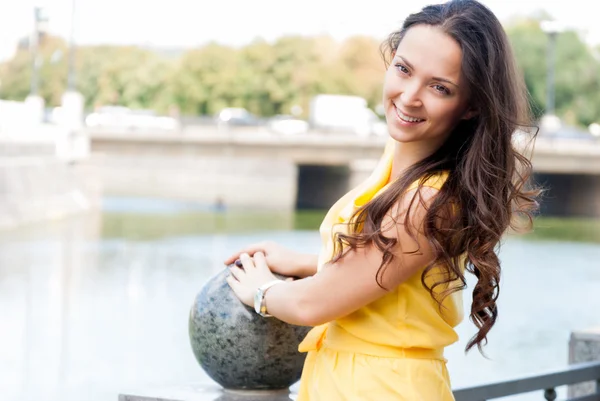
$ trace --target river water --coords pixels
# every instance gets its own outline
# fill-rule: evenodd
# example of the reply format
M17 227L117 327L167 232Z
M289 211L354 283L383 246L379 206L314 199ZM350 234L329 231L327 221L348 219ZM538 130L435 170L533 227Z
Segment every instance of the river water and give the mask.
M319 247L317 228L323 212L306 212L293 214L216 212L204 210L191 204L135 199L106 199L102 213L0 233L0 399L19 401L117 400L118 393L153 386L206 383L210 381L193 358L187 334L187 318L192 301L204 282L223 267L222 260L226 255L252 242L271 238L299 251L317 252ZM503 268L502 288L499 302L500 318L490 335L486 359L475 350L465 355L463 349L475 327L467 320L457 328L462 340L447 350L448 365L455 388L532 374L566 366L570 331L600 326L600 221L556 219L539 219L535 233L521 237L507 237L500 251ZM541 393L509 398L515 400L542 399ZM469 309L470 295L465 295L465 309Z

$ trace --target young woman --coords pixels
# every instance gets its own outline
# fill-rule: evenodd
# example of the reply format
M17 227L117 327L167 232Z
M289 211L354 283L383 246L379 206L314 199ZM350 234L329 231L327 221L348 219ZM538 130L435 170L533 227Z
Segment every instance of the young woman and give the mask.
M474 0L454 0L443 4L429 6L405 19L402 29L391 34L386 44L391 60L384 78L383 99L390 138L377 168L367 181L340 199L329 211L320 227L324 246L319 256L300 255L273 243L256 244L231 256L225 263L230 264L240 258L242 267L232 267L228 283L243 303L254 307L256 295L259 311L292 324L315 326L299 347L308 353L300 385L298 401L371 400L453 400L453 396L443 354L444 348L458 340L454 328L463 318L462 291L465 287L465 270L477 276L470 316L478 330L466 347L482 347L496 319L501 264L494 250L516 216L530 217L536 205L534 192L524 189L532 166L513 146L513 134L530 125L527 94L502 26L490 10ZM278 281L271 272L302 278L294 281Z

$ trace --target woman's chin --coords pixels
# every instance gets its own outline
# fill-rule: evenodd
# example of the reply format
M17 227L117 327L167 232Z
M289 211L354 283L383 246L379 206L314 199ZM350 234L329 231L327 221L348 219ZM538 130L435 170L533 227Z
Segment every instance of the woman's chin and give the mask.
M393 127L392 129L388 129L389 135L391 138L398 142L413 142L415 138L414 139L414 135L411 135L398 129L397 127Z

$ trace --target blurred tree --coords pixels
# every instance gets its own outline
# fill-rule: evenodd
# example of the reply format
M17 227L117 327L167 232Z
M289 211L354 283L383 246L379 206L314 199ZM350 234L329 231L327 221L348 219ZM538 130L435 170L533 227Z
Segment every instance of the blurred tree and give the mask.
M12 59L2 64L0 71L0 80L2 83L2 98L9 100L17 100L21 101L25 99L30 92L31 70L31 57L28 51L19 49Z
M177 109L184 115L212 115L225 107L243 107L258 115L289 114L293 106L301 106L306 118L312 96L321 93L359 95L365 98L372 109L381 102L384 67L379 50L379 42L369 37L357 36L340 43L327 36L312 37L288 36L271 43L259 39L239 49L212 43L187 51L174 59L147 49L131 46L78 46L76 56L77 88L85 96L87 109L102 105L121 105L139 109L153 109L162 113ZM587 125L600 119L600 49L591 49L573 32L564 32L558 36L556 54L556 111L571 124ZM514 20L506 27L519 66L523 71L535 116L540 116L545 109L548 37L540 28L540 20L548 18L541 14L531 18ZM40 45L40 92L49 106L58 106L66 88L67 72L67 44L60 38L45 36ZM30 93L31 56L25 39L12 59L0 64L0 93L3 98L22 100Z
M240 88L235 85L236 74L238 69L237 62L238 55L236 49L212 43L199 49L190 50L183 55L175 73L171 77L170 85L174 100L182 112L186 114L203 115L213 114L223 107L241 106L238 100Z
M593 56L593 52L579 37L575 32L567 31L558 34L556 46L555 83L555 91L556 113L571 124L587 125L593 121L597 121L600 115L600 96L598 95L600 87L599 64L598 59ZM540 21L533 19L523 19L515 22L506 29L512 43L517 61L524 74L526 84L531 96L531 103L536 117L542 116L545 108L547 85L547 55L549 39L540 27Z
M517 63L523 73L525 82L530 95L530 103L535 117L539 117L543 114L545 107L547 66L546 59L547 46L548 40L545 33L541 30L539 21L531 20L523 20L515 23L507 28L507 33L512 44Z
M66 43L62 38L44 35L39 43L38 62L40 67L39 72L39 95L43 97L48 106L60 106L62 95L66 87L67 67L66 55L67 49ZM2 81L2 95L5 99L22 101L30 94L31 88L32 66L32 56L28 49L27 40L22 40L12 59L2 64L0 68L0 81Z
M318 79L320 61L314 47L314 40L300 37L286 37L278 40L273 46L274 54L274 61L268 74L271 78L267 82L267 87L269 91L269 97L273 105L272 114L290 114L292 106L299 104L304 110L308 110L308 105L313 93L314 82Z
M344 42L341 50L340 61L348 70L346 76L349 80L349 85L353 94L361 96L367 99L369 106L373 108L382 102L382 88L383 78L385 71L385 66L379 51L379 43L372 38L361 36L357 36L348 39Z
M588 47L574 31L562 33L557 39L557 59L556 98L558 111L569 124L578 124L586 126L600 119L600 64Z
M83 48L79 51L77 67L77 88L85 97L87 106L94 107L105 105L124 105L138 109L146 109L150 108L165 111L171 102L165 97L171 68L171 63L152 52L136 47L95 46Z

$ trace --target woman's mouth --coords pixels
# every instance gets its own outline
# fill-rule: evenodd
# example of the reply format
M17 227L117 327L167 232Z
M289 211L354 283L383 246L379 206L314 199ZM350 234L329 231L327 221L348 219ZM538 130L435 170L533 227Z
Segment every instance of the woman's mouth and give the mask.
M415 125L421 123L425 121L425 119L420 118L412 116L405 114L401 111L394 105L396 115L399 121L402 125Z

